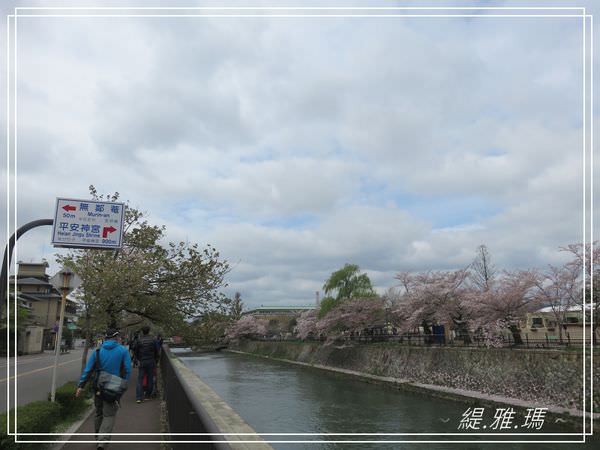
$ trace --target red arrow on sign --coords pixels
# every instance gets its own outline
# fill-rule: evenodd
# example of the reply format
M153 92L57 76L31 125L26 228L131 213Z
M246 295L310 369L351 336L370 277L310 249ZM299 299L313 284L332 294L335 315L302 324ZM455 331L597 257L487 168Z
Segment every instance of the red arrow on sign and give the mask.
M63 209L67 211L75 211L77 207L69 205L65 205L64 207L63 205Z
M113 232L117 229L111 226L109 227L103 227L103 232L102 234L103 238L107 238L108 233L112 233Z

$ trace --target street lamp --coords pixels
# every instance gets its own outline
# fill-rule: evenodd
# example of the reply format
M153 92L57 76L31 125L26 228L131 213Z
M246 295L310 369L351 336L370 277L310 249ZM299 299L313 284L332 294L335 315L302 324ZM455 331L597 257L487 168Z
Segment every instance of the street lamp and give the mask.
M56 377L61 344L64 318L67 295L79 285L75 275L67 269L63 269L57 274L60 275L53 282L54 287L55 287L61 291L61 299L60 316L57 335L56 338L54 363L52 379L51 394L51 401L55 402L56 381Z

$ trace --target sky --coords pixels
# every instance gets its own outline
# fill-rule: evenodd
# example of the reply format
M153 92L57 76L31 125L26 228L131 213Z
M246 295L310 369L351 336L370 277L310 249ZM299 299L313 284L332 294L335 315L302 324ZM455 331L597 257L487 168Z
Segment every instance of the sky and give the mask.
M543 268L566 261L558 247L583 241L583 19L576 17L355 17L19 17L17 31L17 143L15 152L13 96L10 113L10 166L0 166L3 212L0 232L6 241L8 216L12 234L15 189L18 227L32 220L53 217L57 197L86 199L90 183L101 193L120 192L121 199L146 212L151 223L166 226L166 240L212 244L232 266L225 294L240 292L246 307L312 304L330 274L347 263L358 264L381 294L398 283L393 277L400 271L451 270L465 267L474 259L477 246L485 244L497 269ZM16 261L49 260L51 274L58 270L54 255L66 252L52 247L50 227L30 231L17 242ZM41 2L28 2L33 6L97 6L99 2ZM474 2L439 2L435 5L475 6ZM390 14L385 11L353 10L353 14ZM3 111L2 139L6 142L7 111ZM7 50L3 47L2 74L7 73ZM288 2L256 2L252 5L295 5ZM343 5L374 6L375 2L348 2ZM11 84L14 80L14 53L11 49ZM132 2L102 2L106 5L137 5ZM2 91L3 106L7 99L5 75ZM378 2L376 6L395 6L398 2ZM210 2L182 2L205 7ZM590 217L588 184L586 218ZM484 3L510 7L510 2ZM587 2L588 13L598 8ZM4 5L3 17L12 10Z

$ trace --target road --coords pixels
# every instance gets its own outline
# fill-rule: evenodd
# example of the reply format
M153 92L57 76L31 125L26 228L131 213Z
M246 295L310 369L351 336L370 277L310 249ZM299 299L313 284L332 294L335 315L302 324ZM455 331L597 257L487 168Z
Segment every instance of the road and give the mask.
M38 400L46 400L51 387L52 377L52 370L54 362L54 354L50 352L40 354L17 357L17 405L23 405ZM68 381L78 380L80 374L83 349L76 349L59 356L59 363L56 386L59 387ZM11 406L14 406L14 358L10 357L10 374L7 374L7 357L0 357L0 413L7 411L7 381L10 382L11 396Z

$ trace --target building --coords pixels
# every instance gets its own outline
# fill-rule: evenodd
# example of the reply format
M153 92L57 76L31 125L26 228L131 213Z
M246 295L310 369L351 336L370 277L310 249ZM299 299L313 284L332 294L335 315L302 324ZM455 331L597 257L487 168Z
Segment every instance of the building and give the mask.
M567 308L562 314L564 318L563 322L559 324L555 313L552 306L548 306L540 309L532 313L527 314L521 326L521 334L523 339L535 340L549 340L553 341L560 340L561 334L564 341L571 342L575 344L582 344L584 336L584 317L582 305L576 305ZM589 341L592 336L592 330L590 326L591 318L590 312L593 308L586 304L585 325L586 340ZM600 340L600 327L596 331L596 338Z
M303 312L315 309L315 306L311 305L280 306L265 306L261 305L260 307L245 311L241 315L251 315L263 318L271 319L277 317L283 317L288 318L297 317Z
M49 266L46 261L39 263L32 263L18 262L18 267L16 279L17 295L19 302L29 310L28 327L39 327L43 330L40 352L44 349L53 349L55 344L55 338L60 318L61 293L53 285L46 271ZM65 306L65 326L73 330L74 326L74 321L77 311L75 302L68 300ZM29 330L36 340L40 330ZM11 286L15 281L15 277L11 275ZM25 341L23 353L26 347L30 348Z
M13 307L16 299L18 307L16 331L17 349L18 354L38 353L42 351L42 346L43 328L32 324L30 318L31 310L30 303L19 295L15 296L13 292L10 292L8 298L8 308L3 308L3 313L0 324L0 353L4 355L7 349L7 341L6 316L7 310L11 312L10 325L11 347L11 354L13 354L12 340L14 335L15 329L14 316L12 315Z
M298 305L288 306L262 306L241 313L244 317L250 315L258 318L267 321L267 336L291 336L295 329L297 324L297 320L302 313L306 311L314 310L315 306Z

